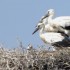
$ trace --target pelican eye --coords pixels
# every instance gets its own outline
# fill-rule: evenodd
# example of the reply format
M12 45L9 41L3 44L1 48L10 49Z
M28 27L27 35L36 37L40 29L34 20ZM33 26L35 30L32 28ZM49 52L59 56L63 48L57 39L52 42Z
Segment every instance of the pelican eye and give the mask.
M38 28L40 28L40 25L38 25Z

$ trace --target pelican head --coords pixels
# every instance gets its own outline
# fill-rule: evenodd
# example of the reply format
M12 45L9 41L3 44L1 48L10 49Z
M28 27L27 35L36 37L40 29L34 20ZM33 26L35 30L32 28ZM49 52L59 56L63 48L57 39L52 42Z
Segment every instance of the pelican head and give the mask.
M47 16L53 16L54 14L54 9L49 9L47 14L49 15Z
M44 27L45 27L44 23L38 23L38 26L37 24L36 28L32 34L36 33L37 31Z
M46 18L50 16L51 17L55 16L54 15L54 9L49 9L45 15L41 18L41 21Z

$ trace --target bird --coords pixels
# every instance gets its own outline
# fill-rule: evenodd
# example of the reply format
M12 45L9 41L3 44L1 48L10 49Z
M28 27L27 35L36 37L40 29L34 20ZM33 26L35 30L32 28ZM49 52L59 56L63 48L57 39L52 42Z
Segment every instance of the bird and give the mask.
M53 46L60 47L69 47L70 46L70 42L69 44L70 41L69 38L65 33L53 32L49 32L47 31L46 33L45 28L45 24L40 22L39 22L36 27L36 28L32 34L35 34L39 29L39 35L42 40L45 44L49 44Z
M69 37L70 35L70 16L61 16L54 18L53 19L54 15L54 12L55 14L54 9L49 9L45 15L40 19L40 22L45 23L45 30L51 32L62 32L68 35Z

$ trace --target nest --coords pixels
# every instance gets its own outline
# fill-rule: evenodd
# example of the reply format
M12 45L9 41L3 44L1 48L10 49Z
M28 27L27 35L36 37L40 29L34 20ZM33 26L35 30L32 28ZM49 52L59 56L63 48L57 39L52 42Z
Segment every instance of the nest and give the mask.
M24 49L20 48L16 48L12 50L13 49L9 50L8 50L4 48L0 48L0 70L70 70L70 49L68 48L64 48L60 50L54 51L49 51L45 49L41 48L35 49L31 46L30 47L26 49L22 48Z

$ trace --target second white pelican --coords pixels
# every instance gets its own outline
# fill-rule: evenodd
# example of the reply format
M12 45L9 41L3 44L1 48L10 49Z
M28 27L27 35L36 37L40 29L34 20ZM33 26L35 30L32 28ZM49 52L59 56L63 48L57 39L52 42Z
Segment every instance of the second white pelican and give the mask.
M38 23L38 24L35 30L32 34L33 34L39 30L39 33L40 37L43 41L43 42L47 44L48 43L55 46L60 46L61 45L63 47L67 47L68 46L69 48L70 44L69 41L70 43L70 41L67 35L63 33L51 32L46 32L45 29L45 24L43 23Z
M51 32L59 32L57 31L62 32L63 32L68 35L70 36L70 16L63 16L57 17L53 19L54 15L54 9L49 9L46 15L41 18L40 22L45 23L45 28L46 32L47 30Z

